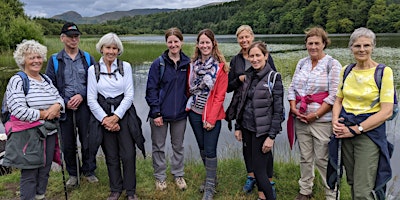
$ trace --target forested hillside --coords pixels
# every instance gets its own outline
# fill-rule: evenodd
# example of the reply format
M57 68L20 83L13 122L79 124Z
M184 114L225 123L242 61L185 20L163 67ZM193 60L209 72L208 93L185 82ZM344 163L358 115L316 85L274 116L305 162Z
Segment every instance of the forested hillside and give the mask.
M231 34L235 32L236 28L242 24L248 24L252 26L256 33L275 34L303 33L304 29L310 26L319 25L325 28L330 33L348 33L360 26L368 27L378 33L389 32L400 32L400 4L399 0L238 0L217 5L193 9L183 10L167 13L142 16L126 17L116 21L110 21L105 25L114 26L120 26L120 34L125 34L160 33L161 31L174 26L179 27L185 33L195 33L204 28L210 28L219 34Z

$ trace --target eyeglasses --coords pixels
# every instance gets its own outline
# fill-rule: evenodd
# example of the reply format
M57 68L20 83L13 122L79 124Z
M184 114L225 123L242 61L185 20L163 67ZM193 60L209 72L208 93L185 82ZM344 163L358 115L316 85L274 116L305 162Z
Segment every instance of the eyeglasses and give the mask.
M360 49L368 50L372 48L372 45L371 44L359 45L361 44L356 44L351 47L354 48L356 50L362 50Z
M80 37L80 35L65 35L69 38L74 39L79 39Z

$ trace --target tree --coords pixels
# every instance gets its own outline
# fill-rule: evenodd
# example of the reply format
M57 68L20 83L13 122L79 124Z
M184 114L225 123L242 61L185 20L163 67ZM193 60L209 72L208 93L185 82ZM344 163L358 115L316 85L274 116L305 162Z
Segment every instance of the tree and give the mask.
M19 43L24 39L33 39L37 40L42 43L43 39L43 30L42 32L41 27L32 21L24 14L23 5L19 0L4 0L0 2L0 51L6 51L4 50L14 49L18 43Z
M384 32L386 32L387 28L387 20L384 15L385 15L386 11L386 1L384 0L376 0L373 6L370 8L369 13L369 18L367 22L367 27L372 28L373 28L375 32L379 33Z

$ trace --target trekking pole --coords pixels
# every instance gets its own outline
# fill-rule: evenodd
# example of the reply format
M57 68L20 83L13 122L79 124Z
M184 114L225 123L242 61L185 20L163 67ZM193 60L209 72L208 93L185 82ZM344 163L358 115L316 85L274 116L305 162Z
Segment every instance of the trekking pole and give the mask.
M337 171L337 186L336 190L337 188L336 195L336 200L339 200L340 199L339 194L340 190L341 174L340 176L341 170L341 155L342 143L342 139L338 139L338 154Z
M68 196L66 182L64 166L64 161L63 146L64 148L62 141L61 134L60 132L56 133L58 134L58 140L60 147L60 154L61 158L60 159L61 165L61 169L63 180L64 192L65 196L65 200L68 200Z
M76 145L76 159L77 175L77 186L80 186L80 166L79 153L77 141L78 141L78 136L76 122L76 113L74 109L73 114L73 128L75 137L76 141L75 139Z

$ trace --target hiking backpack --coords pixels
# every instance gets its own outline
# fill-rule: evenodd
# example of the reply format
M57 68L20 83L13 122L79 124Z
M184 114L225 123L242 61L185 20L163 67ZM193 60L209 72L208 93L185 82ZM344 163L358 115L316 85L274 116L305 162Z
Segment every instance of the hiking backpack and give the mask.
M382 82L382 80L384 69L386 66L383 64L378 64L378 65L375 70L374 75L374 79L380 93ZM394 100L392 116L387 120L391 120L395 118L399 110L398 105L396 88L394 88ZM347 66L344 72L343 77L342 85L341 89L343 89L344 82L347 77L356 64L354 63L352 63ZM380 100L379 96L377 99L372 102L370 106L371 108L377 104Z
M52 54L52 56L53 63L54 69L56 75L58 71L58 61L57 57L58 53L56 53ZM87 63L89 67L91 66L91 62L90 55L88 52L84 51L84 56Z
M4 125L9 119L11 114L8 109L7 102L7 92L5 92L3 97L1 111L1 120ZM20 76L22 80L22 85L25 97L28 93L30 88L30 84L29 79L26 73L22 71L20 71L15 74ZM44 80L50 84L51 84L51 82L47 77L40 73L40 74L44 79Z
M268 80L267 78L268 85L268 89L271 96L273 97L273 91L272 93L273 89L273 88L275 84L276 78L279 73L280 72L277 72L273 70L271 70L268 75ZM285 109L283 105L283 108L282 121L284 121L286 117L285 116Z
M159 71L160 69L159 74L160 76L159 81L161 82L163 76L165 71L165 62L162 56L160 54L159 58L160 62L160 66L158 67L160 67Z
M118 71L121 75L122 76L124 76L123 61L119 59L117 59L117 65L118 65L117 69L110 73L102 72L100 72L100 64L98 63L97 62L94 66L95 74L97 82L99 81L100 75L116 75L114 74Z

